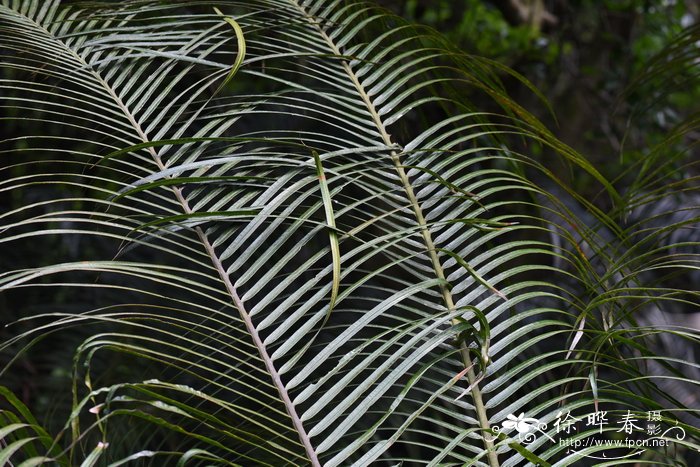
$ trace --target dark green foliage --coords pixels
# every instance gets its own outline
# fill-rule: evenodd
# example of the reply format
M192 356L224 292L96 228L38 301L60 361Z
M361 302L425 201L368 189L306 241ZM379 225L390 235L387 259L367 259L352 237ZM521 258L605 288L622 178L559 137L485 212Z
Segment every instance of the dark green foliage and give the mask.
M564 411L583 418L601 408L616 418L657 413L662 430L684 429L682 440L635 454L634 461L693 464L699 444L695 408L697 332L690 321L661 326L660 319L696 314L697 238L698 200L694 180L678 176L687 154L663 158L663 144L633 159L622 191L608 169L566 145L507 91L515 84L540 104L545 120L553 109L563 126L568 118L524 78L499 62L466 54L443 36L364 3L311 0L69 2L0 0L0 207L0 308L8 327L1 329L0 460L17 465L387 465L585 465L597 456L624 456L631 452L601 445L571 451L553 424ZM550 64L567 51L537 46L538 28L509 29L509 42L496 49L487 32L504 21L477 1L463 19L484 27L472 44L506 56L523 49ZM694 60L666 62L656 57L640 68L629 97L662 79L675 96L665 71L692 82ZM686 149L697 122L688 118L676 133L662 132L677 150ZM437 25L452 7L444 2L418 16ZM697 29L673 41L669 54L682 57ZM581 430L581 439L624 439L614 425L604 434ZM531 441L520 429L530 416L545 424ZM578 194L559 185L568 171L585 187ZM454 24L457 38L467 30Z

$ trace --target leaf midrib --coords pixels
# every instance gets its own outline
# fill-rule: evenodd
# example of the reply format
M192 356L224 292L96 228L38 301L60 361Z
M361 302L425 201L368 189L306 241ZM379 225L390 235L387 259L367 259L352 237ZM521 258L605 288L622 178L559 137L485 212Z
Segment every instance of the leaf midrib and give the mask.
M205 232L199 227L194 227L195 232L211 261L241 317L257 349L290 417L311 462L314 467L321 467L313 447L280 376L245 307ZM148 144L152 143L134 116L115 91L102 77L99 73L74 50L45 28L28 16L17 13L25 18L61 46L93 76L108 94L127 119L134 130L143 143ZM179 187L174 185L171 189L186 215L194 213ZM148 146L148 151L161 171L165 171L166 167L152 145Z
M413 210L435 273L438 279L446 283L444 271L421 207L415 195L412 185L396 150L391 150L391 158ZM346 60L342 60L342 67L360 96L372 118L374 125L379 132L383 142L388 147L401 147L392 140L374 104L359 79ZM474 404L481 429L486 433L490 429L490 425L476 375L472 367L471 358L466 348L462 348L460 351L464 365L469 368L467 372L467 377L470 383ZM316 20L299 4L298 0L290 0L311 26L315 28L334 54L338 56L343 56L336 43L326 33ZM485 435L483 438L490 466L495 467L500 466L493 443ZM448 287L443 284L440 288L441 294L448 310L455 310L454 301Z

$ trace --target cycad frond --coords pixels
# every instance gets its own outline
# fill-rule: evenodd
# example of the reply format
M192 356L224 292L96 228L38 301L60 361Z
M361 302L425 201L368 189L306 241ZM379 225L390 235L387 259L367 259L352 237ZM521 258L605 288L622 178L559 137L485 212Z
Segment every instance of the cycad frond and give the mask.
M602 404L639 411L659 407L655 391L635 363L623 364L630 348L646 352L611 315L618 285L628 294L634 283L611 284L615 273L599 270L613 262L598 238L547 196L532 174L546 172L534 159L516 151L522 140L558 152L616 196L610 184L580 156L554 139L545 128L507 96L497 76L504 69L450 49L436 32L411 26L367 4L337 1L260 0L241 2L127 2L69 7L53 2L3 0L0 4L0 91L4 95L2 119L13 125L3 145L2 187L15 206L1 215L2 247L11 266L0 274L0 291L36 296L2 349L17 355L42 345L32 337L66 333L74 339L73 403L52 444L40 446L27 427L9 430L2 453L19 460L49 457L65 464L140 461L248 465L491 464L515 465L524 460L569 464L579 458L542 437L525 449L512 433L497 433L511 414L525 413L551 425L559 412ZM40 426L16 400L3 422ZM51 245L51 258L31 257L33 245ZM595 213L615 233L622 232L608 217ZM240 27L235 33L214 7ZM467 101L468 96L487 103L482 110ZM537 209L560 213L561 217L542 215ZM38 441L49 436L37 427ZM630 271L621 261L617 274Z

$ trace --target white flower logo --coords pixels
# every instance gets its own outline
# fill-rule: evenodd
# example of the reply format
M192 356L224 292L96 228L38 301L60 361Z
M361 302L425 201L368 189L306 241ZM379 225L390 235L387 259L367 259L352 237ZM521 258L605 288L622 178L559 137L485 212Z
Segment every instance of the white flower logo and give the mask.
M537 429L538 420L534 418L529 418L525 417L525 413L522 413L517 417L511 414L507 415L507 420L503 421L502 425L504 429L510 429L515 428L519 434L526 434Z

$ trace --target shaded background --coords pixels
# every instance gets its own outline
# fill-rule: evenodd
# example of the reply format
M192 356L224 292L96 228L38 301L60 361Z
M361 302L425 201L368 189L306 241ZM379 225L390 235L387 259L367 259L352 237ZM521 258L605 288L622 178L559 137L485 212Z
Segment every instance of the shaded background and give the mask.
M693 0L460 0L379 0L380 4L406 18L435 28L447 36L466 52L500 61L525 76L543 93L556 113L556 121L535 96L515 79L505 82L514 100L541 118L559 138L586 156L609 178L617 181L616 187L623 192L634 180L634 173L627 173L631 165L640 162L654 145L661 143L675 127L700 109L700 87L691 70L680 66L676 72L638 87L635 81L649 65L650 60L684 29L696 25L700 16L700 3ZM591 180L571 174L553 159L549 168L579 192L586 190ZM667 170L686 164L685 169L673 176L698 176L698 151L694 148ZM674 149L688 148L697 138L697 133L691 131Z

